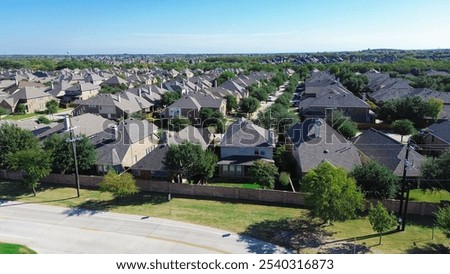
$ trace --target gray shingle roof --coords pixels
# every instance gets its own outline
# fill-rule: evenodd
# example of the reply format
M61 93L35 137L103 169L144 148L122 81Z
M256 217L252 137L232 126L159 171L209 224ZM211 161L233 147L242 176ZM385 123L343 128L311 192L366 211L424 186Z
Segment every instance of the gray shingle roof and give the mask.
M194 127L190 125L176 133L170 133L168 142L171 146L172 144L177 145L182 144L185 142L189 142L195 144L200 144L204 150L206 150L208 146L208 144L205 140L203 134L199 129Z
M351 170L356 165L361 163L358 152L355 146L327 124L322 119L318 119L322 124L319 128L319 137L315 136L317 132L315 126L317 119L310 119L305 120L303 123L298 123L292 126L288 131L288 136L294 144L293 154L297 160L302 172L306 172L316 167L323 161L327 161L336 166L341 167L347 170Z
M169 145L159 145L158 147L153 150L134 165L132 167L133 170L138 170L159 171L166 171L167 169L164 163L166 155L169 149Z
M406 145L403 144L391 138L385 134L377 130L371 128L354 139L353 143L364 155L371 159L376 161L390 169L395 175L401 176L403 172L403 161L406 151ZM409 159L414 162L413 168L408 171L407 176L420 176L420 168L425 158L415 151L410 151Z
M221 147L257 147L272 146L269 142L269 131L261 127L256 125L249 121L244 118L240 118L228 127L224 135L220 144Z
M446 121L441 121L433 124L428 127L428 128L432 130L431 134L441 139L450 144L450 120L444 120Z

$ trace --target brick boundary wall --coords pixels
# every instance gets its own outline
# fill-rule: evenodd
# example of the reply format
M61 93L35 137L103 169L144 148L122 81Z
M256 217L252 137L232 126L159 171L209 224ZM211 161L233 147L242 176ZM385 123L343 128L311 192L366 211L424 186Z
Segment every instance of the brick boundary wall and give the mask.
M285 191L272 190L250 189L222 187L199 185L179 184L162 181L156 181L136 179L136 183L142 191L179 195L189 197L211 199L220 199L237 200L265 204L271 204L285 206L304 206L305 193L296 193ZM408 205L408 214L415 214L423 216L432 216L439 209L439 204L434 203L409 201ZM74 175L58 174L51 174L40 181L43 183L70 186L74 186L75 179ZM99 176L92 176L80 175L79 177L81 186L96 188L101 181L103 177ZM16 172L0 170L0 178L14 180L20 180L24 177L21 172ZM391 199L381 201L389 211L397 212L399 204L399 200L392 200ZM365 207L368 208L370 203L376 203L376 200L368 200Z

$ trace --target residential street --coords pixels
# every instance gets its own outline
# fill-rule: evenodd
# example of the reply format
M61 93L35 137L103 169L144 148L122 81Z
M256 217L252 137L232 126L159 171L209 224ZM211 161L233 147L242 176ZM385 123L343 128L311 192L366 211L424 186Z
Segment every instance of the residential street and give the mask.
M27 204L0 200L0 242L6 242L24 244L40 253L60 254L64 253L77 254L83 253L98 254L140 254L144 253L155 254L204 253L208 254L215 253L286 253L286 250L268 243L208 227L144 216L91 211L35 204Z

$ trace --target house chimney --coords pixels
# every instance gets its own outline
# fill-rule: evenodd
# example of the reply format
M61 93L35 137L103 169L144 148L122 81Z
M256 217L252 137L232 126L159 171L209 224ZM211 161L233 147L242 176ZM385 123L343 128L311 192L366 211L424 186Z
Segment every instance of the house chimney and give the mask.
M121 97L119 92L117 95L117 98L118 102L121 102Z
M160 88L163 89L163 83L160 83Z
M52 79L51 84L51 88L53 91L54 87L54 83Z
M275 147L276 143L275 142L275 137L274 132L272 128L271 127L268 131L269 134L268 139L268 143L273 147Z
M323 124L322 120L318 119L316 119L314 126L315 132L315 136L316 138L320 138L321 136L320 137L320 132L321 128L320 128Z
M64 131L69 131L71 129L71 125L69 116L68 115L64 117Z
M142 97L142 88L139 88L138 91L138 96L141 97Z
M112 125L113 140L116 141L118 140L118 127L119 126L115 125L113 127Z
M218 85L218 84L217 80L214 80L213 83L213 87L217 87Z

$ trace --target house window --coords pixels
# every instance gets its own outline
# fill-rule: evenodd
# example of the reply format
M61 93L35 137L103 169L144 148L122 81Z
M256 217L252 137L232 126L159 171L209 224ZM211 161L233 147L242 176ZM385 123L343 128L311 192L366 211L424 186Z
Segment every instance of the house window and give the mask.
M235 166L234 165L230 165L229 168L229 175L234 176L235 174Z
M432 135L431 140L432 143L434 143L435 139L435 137L436 136Z
M229 171L227 170L229 170L229 166L227 165L223 165L222 167L222 171L223 175L228 175Z
M259 155L259 150L256 149L255 151L255 155Z
M265 155L265 151L260 151L260 155L264 156Z
M242 176L243 175L242 172L242 166L238 165L234 167L236 167L236 176Z

